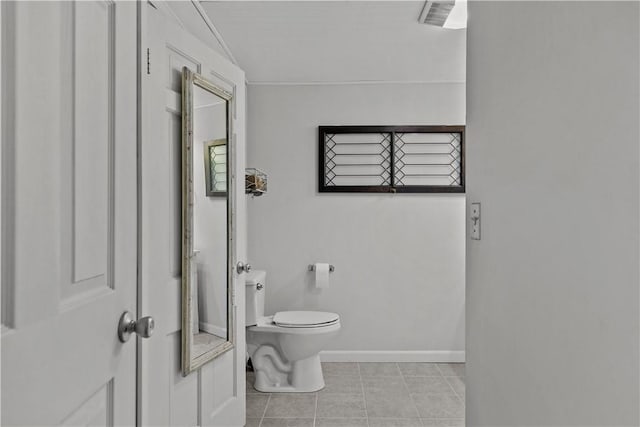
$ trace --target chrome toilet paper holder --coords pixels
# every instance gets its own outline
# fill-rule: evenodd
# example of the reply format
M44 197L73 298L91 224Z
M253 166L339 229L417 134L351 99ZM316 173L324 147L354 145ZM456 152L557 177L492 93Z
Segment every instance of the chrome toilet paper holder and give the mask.
M315 271L315 265L313 264L309 264L308 267L308 271ZM334 265L329 265L329 270L330 272L334 272L335 268Z

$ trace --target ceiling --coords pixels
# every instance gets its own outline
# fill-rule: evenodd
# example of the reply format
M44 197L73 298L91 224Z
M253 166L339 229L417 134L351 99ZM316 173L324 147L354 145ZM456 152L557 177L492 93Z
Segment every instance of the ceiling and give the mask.
M465 80L466 30L450 30L418 23L424 1L237 1L201 1L204 10L226 43L239 65L245 71L249 83L316 83L339 82L460 82Z

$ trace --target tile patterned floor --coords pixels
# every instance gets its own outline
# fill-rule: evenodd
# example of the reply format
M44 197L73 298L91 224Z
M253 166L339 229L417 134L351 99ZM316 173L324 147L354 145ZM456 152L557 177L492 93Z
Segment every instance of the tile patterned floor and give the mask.
M253 389L253 372L247 372L247 427L464 427L465 399L464 364L406 363L322 363L326 387L317 393L260 393Z

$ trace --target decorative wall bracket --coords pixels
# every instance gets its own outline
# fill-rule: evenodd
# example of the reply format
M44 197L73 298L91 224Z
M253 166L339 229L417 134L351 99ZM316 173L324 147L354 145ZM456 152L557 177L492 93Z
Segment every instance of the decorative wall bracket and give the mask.
M254 168L247 168L245 171L245 193L254 196L260 196L267 192L267 183L268 179L266 174L258 169Z

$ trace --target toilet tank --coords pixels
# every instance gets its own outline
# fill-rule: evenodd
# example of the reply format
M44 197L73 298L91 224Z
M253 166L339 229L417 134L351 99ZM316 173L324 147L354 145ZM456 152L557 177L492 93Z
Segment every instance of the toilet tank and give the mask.
M245 283L246 315L246 326L251 326L256 325L258 319L264 316L264 310L266 286L265 282L266 278L266 271L260 270L254 270L247 274Z

